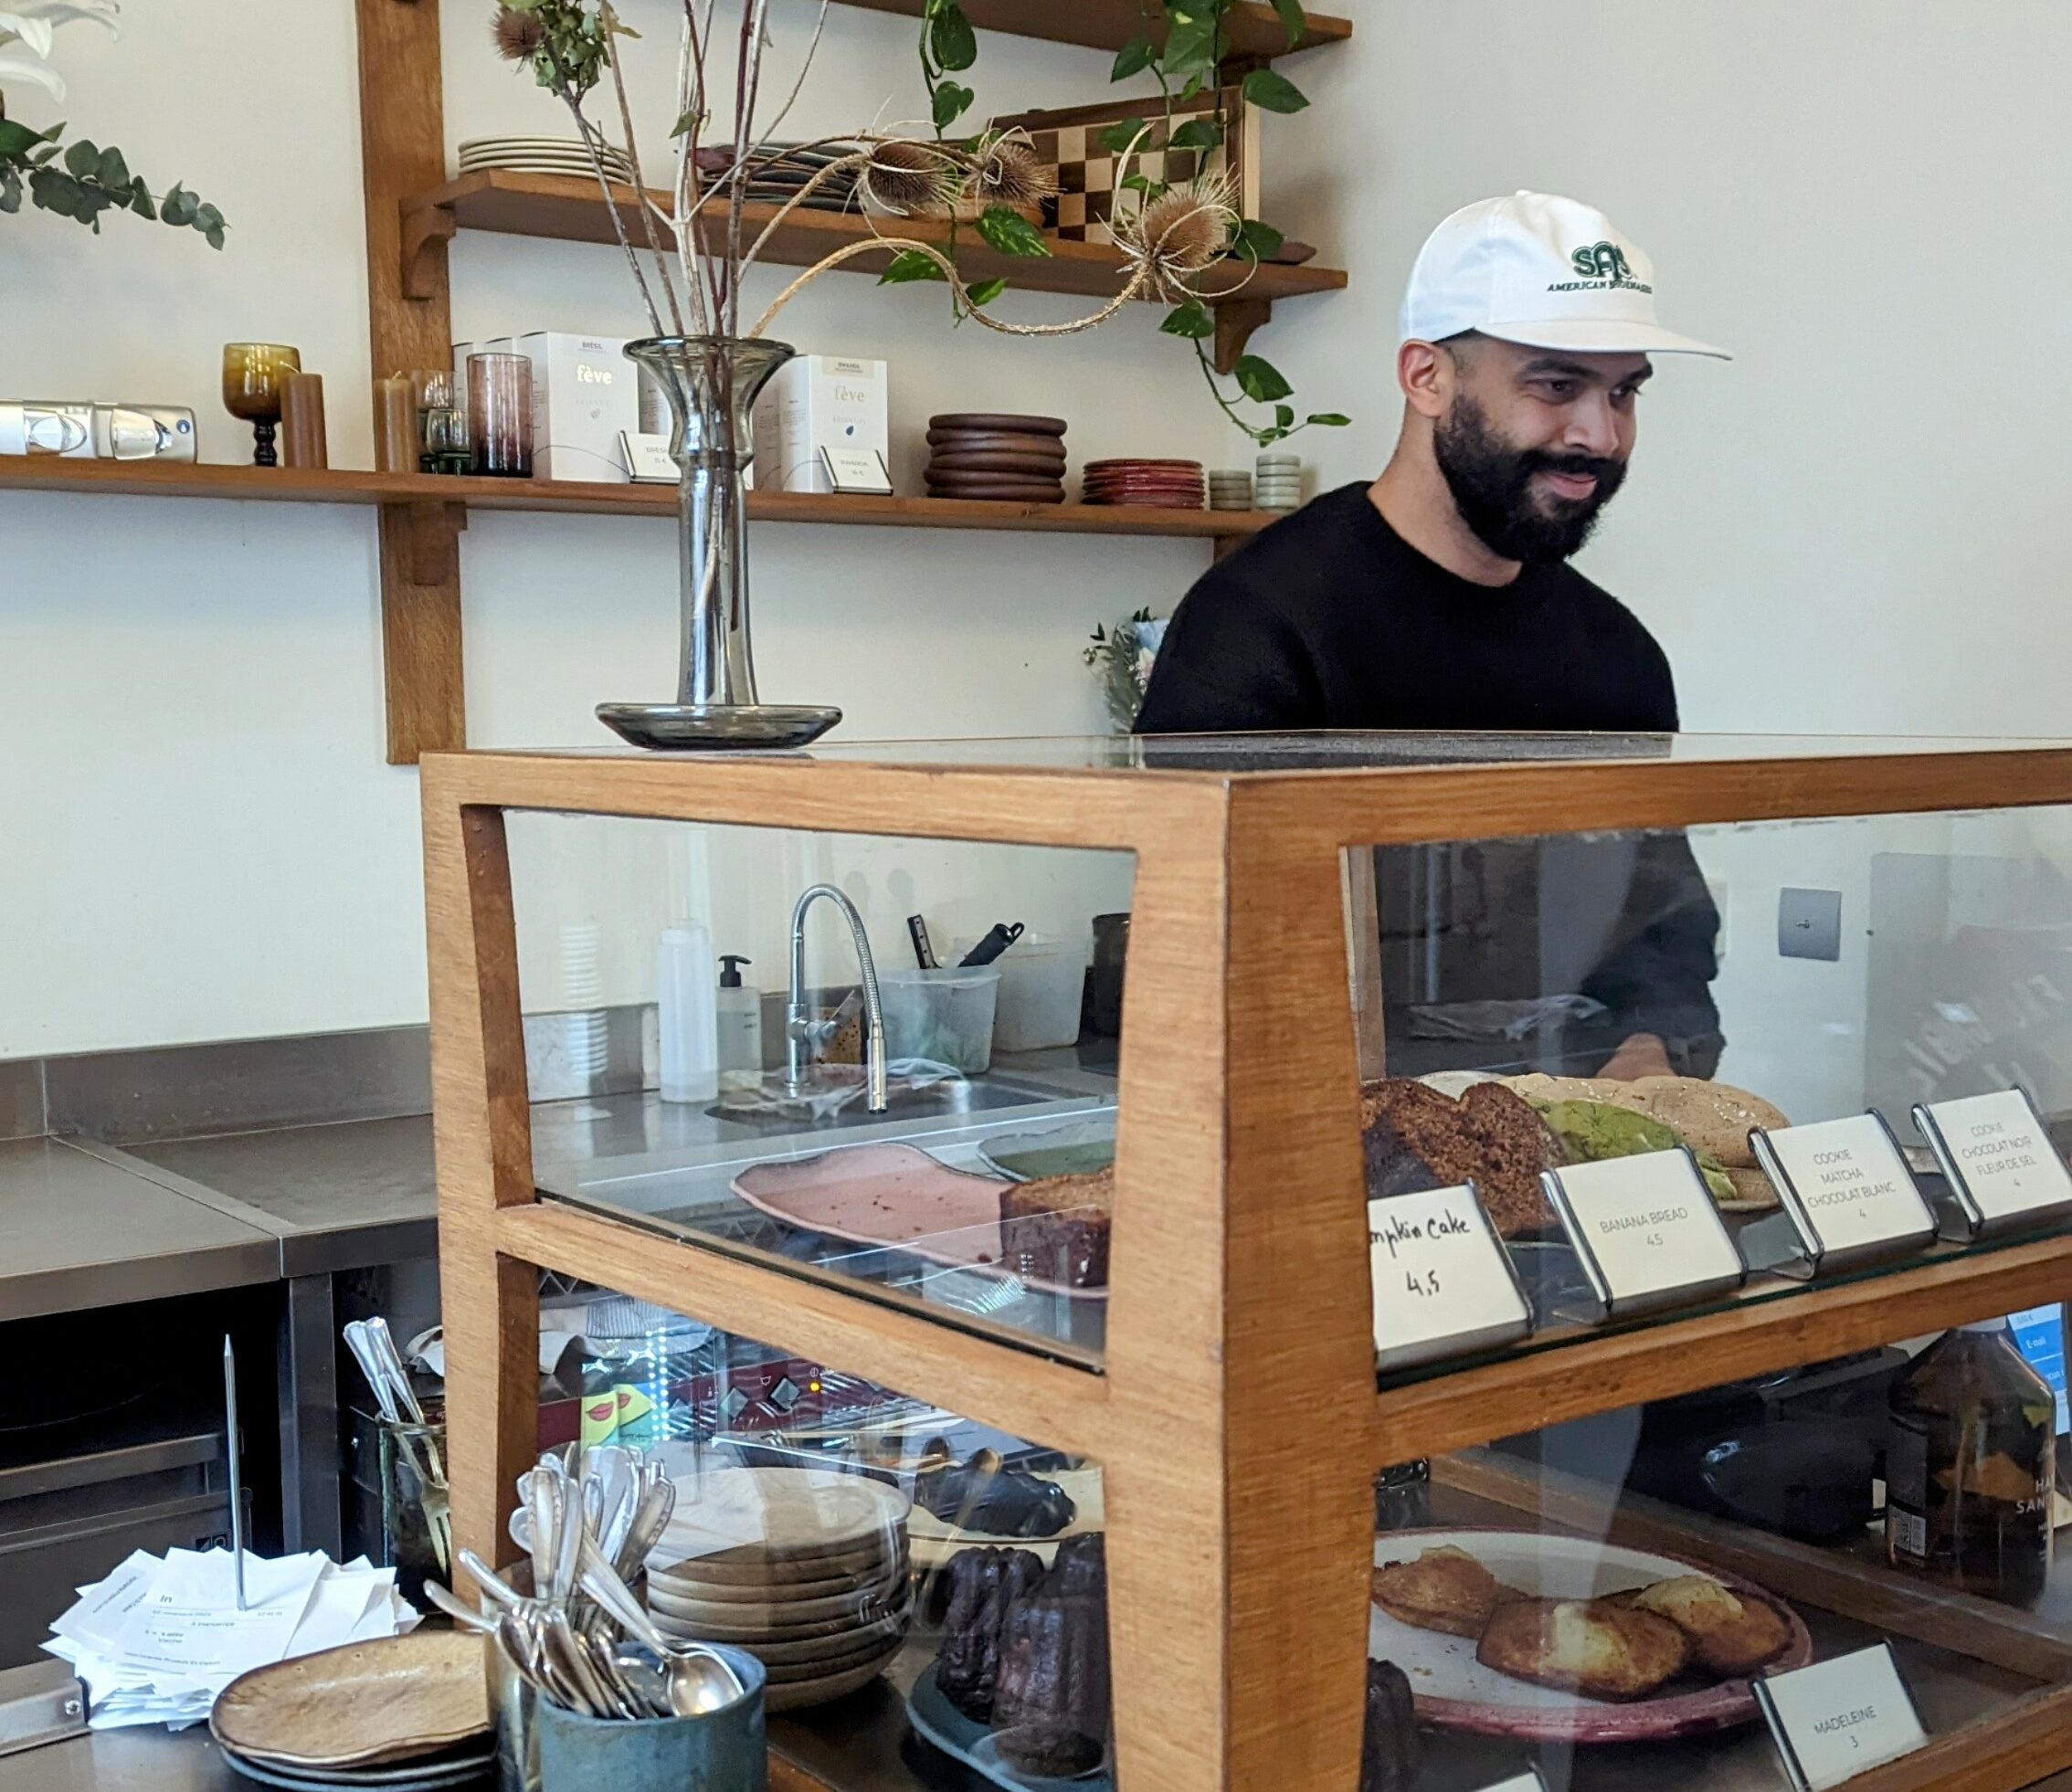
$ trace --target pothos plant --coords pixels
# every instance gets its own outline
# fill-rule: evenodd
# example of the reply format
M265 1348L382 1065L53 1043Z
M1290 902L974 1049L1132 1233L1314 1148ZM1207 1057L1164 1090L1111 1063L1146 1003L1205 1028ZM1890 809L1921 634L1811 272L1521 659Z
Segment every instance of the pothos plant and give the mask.
M1221 69L1231 51L1226 16L1242 0L1142 0L1147 15L1164 22L1162 43L1147 33L1131 39L1116 55L1110 79L1117 84L1148 73L1158 84L1162 129L1135 116L1106 128L1099 141L1118 161L1118 188L1135 195L1137 217L1168 201L1177 186L1129 166L1147 141L1168 150L1211 154L1225 145L1230 129ZM1298 420L1292 385L1275 366L1256 353L1242 355L1232 372L1234 396L1220 378L1209 348L1217 332L1213 313L1202 297L1193 291L1163 295L1176 300L1160 328L1190 344L1214 400L1231 422L1263 448L1314 427L1345 427L1351 419L1339 413L1315 413ZM919 56L938 140L977 103L975 91L955 77L968 72L978 62L978 37L960 0L925 0ZM1275 69L1262 67L1244 75L1240 89L1243 101L1283 115L1303 111L1310 102L1295 83ZM1259 219L1238 217L1221 251L1257 267L1282 250L1284 234ZM1004 218L980 217L979 231L994 248L1010 254L1048 254L1041 235L1011 212ZM1293 49L1308 26L1301 0L1272 0ZM1176 121L1177 114L1206 93L1215 96L1215 111ZM893 265L885 279L937 279L931 268ZM1242 405L1271 406L1270 421L1245 414Z
M132 174L122 150L81 137L66 141L66 123L37 129L9 116L9 89L37 86L54 102L64 98L65 84L49 62L55 28L83 18L116 31L118 0L0 0L0 214L17 214L26 193L37 208L76 221L99 234L102 213L122 212L200 234L214 248L222 249L227 227L220 212L176 182L160 198L143 176Z

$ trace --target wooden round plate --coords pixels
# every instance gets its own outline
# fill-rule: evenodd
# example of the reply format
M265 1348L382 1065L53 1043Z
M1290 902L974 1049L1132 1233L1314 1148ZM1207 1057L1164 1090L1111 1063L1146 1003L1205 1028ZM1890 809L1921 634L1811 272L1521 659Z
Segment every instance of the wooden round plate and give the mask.
M823 1678L800 1681L781 1680L770 1670L765 1694L766 1710L774 1714L823 1704L858 1691L880 1677L897 1653L896 1649L858 1667Z
M1060 437L1067 434L1068 425L1064 419L1031 415L978 413L951 413L936 415L930 419L930 430L971 431L1006 431L1023 434Z
M927 465L930 477L944 473L983 472L1029 474L1062 474L1067 463L1062 451L1054 456L1010 451L947 449L936 453Z
M912 1504L908 1498L891 1484L862 1475L831 1470L756 1466L725 1469L676 1481L677 1504L657 1548L694 1578L730 1578L722 1571L737 1565L755 1571L778 1562L853 1556L857 1566L897 1548Z
M407 1635L353 1644L257 1668L232 1681L217 1701L210 1716L210 1731L224 1746L261 1764L303 1768L364 1766L399 1763L435 1754L487 1733L491 1727L481 1638L470 1631L419 1629Z
M904 1628L911 1624L912 1597L903 1591L880 1617L840 1617L800 1623L709 1621L682 1618L658 1611L652 1613L659 1627L668 1633L693 1640L737 1644L745 1646L766 1643L814 1644L872 1632L879 1626Z
M970 432L931 430L925 438L931 449L938 451L965 451L1012 452L1042 456L1054 459L1060 455L1061 444L1058 438L1014 432Z
M786 1602L713 1601L677 1595L649 1583L650 1609L658 1616L692 1624L764 1624L766 1629L785 1623L837 1620L852 1624L872 1620L894 1609L908 1597L903 1576L880 1587L816 1598Z
M949 489L932 486L928 495L948 501L1008 502L1037 505L1063 504L1067 496L1062 484L1032 485L987 490Z
M1476 1639L1411 1627L1370 1606L1369 1657L1396 1662L1409 1679L1419 1720L1434 1726L1527 1740L1596 1744L1657 1741L1701 1734L1752 1722L1759 1710L1746 1678L1699 1685L1673 1681L1667 1690L1645 1700L1613 1703L1515 1679L1476 1661ZM1476 1556L1504 1584L1539 1597L1595 1597L1693 1573L1708 1576L1745 1597L1760 1597L1786 1617L1792 1638L1765 1673L1792 1671L1811 1661L1813 1644L1803 1622L1789 1606L1760 1586L1692 1561L1563 1534L1471 1528L1391 1532L1375 1541L1375 1565L1414 1560L1426 1550L1452 1545Z

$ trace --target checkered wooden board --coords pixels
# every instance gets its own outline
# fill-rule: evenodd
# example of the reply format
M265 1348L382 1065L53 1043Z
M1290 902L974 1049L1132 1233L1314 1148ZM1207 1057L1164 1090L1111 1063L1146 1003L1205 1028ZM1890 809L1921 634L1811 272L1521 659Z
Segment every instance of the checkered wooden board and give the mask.
M1056 172L1057 195L1043 202L1045 233L1061 240L1105 245L1114 242L1113 226L1119 206L1125 216L1139 203L1136 192L1118 188L1118 181L1135 171L1153 181L1175 184L1232 168L1239 174L1238 206L1242 216L1257 216L1256 122L1239 89L1232 88L1176 109L1170 125L1175 131L1193 118L1215 119L1221 102L1225 130L1224 144L1212 151L1167 148L1168 124L1157 98L1060 111L1040 111L993 120L995 129L1025 131L1041 162ZM1149 127L1127 167L1101 140L1108 128L1136 118Z

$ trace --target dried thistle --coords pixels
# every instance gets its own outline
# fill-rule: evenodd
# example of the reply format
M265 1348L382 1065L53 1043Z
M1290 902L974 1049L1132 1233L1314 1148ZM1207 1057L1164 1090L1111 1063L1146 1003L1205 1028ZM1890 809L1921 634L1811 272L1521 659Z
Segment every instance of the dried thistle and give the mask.
M1241 221L1233 203L1235 184L1228 174L1201 176L1147 203L1133 216L1114 225L1116 244L1126 258L1142 271L1149 286L1163 301L1179 303L1194 295L1189 282L1226 253Z
M544 47L547 35L544 24L535 13L505 5L498 8L492 18L492 37L498 54L505 60L521 64L530 62Z
M1058 191L1056 169L1045 163L1024 135L1010 132L981 145L966 190L971 197L984 206L1001 206L1020 211L1030 210Z
M893 215L914 216L943 214L953 205L964 185L964 169L952 153L933 145L908 139L893 138L872 142L860 182L868 200Z

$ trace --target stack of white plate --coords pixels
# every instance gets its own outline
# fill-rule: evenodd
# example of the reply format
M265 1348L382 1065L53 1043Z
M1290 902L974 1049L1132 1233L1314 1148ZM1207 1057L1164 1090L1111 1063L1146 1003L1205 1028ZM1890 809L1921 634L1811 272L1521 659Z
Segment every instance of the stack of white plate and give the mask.
M1253 506L1253 479L1252 473L1242 469L1211 469L1208 475L1210 508L1215 511L1249 511Z
M734 1644L756 1655L767 1669L766 1708L780 1712L821 1703L856 1691L881 1673L900 1649L912 1621L907 1524L910 1502L897 1489L865 1477L820 1469L745 1468L724 1470L678 1482L678 1510L649 1563L648 1604L659 1629L676 1638Z
M578 140L543 138L492 138L464 141L458 148L458 173L462 174L492 170L595 177L595 169L588 153ZM630 183L631 166L624 152L608 144L599 153L606 171L615 182Z
M1263 511L1292 511L1300 508L1302 501L1302 460L1297 454L1262 454L1256 459L1254 498L1255 506Z

